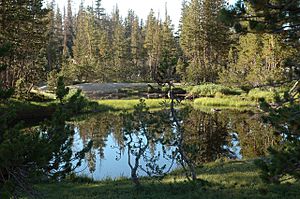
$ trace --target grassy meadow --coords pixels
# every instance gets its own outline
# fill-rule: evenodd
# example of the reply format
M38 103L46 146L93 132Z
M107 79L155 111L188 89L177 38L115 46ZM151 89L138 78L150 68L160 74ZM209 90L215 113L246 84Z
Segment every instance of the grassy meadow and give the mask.
M182 171L179 170L174 172L161 181L156 181L146 178L142 180L142 187L138 189L135 188L130 180L125 178L115 179L109 179L96 182L92 182L84 178L77 178L61 182L42 184L38 184L36 187L44 199L96 199L100 198L107 199L164 199L186 199L190 198L217 199L230 199L234 198L241 199L255 199L260 198L269 199L294 199L299 198L300 192L300 184L289 182L279 185L272 185L264 184L259 177L259 172L251 159L245 161L241 161L215 162L207 164L197 170L199 179L198 182L190 182L185 179Z

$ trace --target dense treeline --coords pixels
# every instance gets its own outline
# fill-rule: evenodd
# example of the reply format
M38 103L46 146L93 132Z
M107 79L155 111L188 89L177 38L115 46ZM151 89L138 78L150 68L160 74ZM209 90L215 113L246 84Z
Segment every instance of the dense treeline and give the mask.
M154 80L159 76L174 76L176 63L178 58L178 40L174 36L174 29L171 20L166 11L164 20L162 20L151 10L145 24L132 10L128 10L128 15L123 19L120 15L118 7L115 7L111 15L106 14L101 6L101 1L96 1L96 7L85 7L81 4L78 12L75 16L71 15L72 11L70 1L69 1L66 14L62 24L62 17L58 8L54 13L54 2L51 3L50 8L49 20L51 25L49 32L53 34L48 43L48 50L55 49L58 56L52 56L56 53L48 53L48 67L49 71L56 69L69 78L71 82L96 81L100 82L117 81L147 81Z
M221 83L233 86L237 86L247 89L264 85L271 85L288 80L295 79L295 73L299 68L298 63L298 48L291 44L291 37L285 38L286 32L275 34L269 31L254 32L246 27L249 22L242 21L238 22L227 14L237 10L239 16L246 9L247 3L237 2L236 7L228 7L225 0L199 0L183 1L179 30L175 32L174 27L166 9L164 14L156 13L151 9L145 22L137 16L131 9L124 19L120 14L117 5L111 14L106 13L101 4L101 0L97 0L94 6L84 7L82 2L77 13L73 13L70 0L68 0L67 8L62 11L55 4L54 0L44 9L39 10L34 7L42 5L42 1L15 3L4 1L1 6L1 45L5 45L11 49L1 59L2 70L1 77L4 87L16 89L18 95L23 96L29 93L33 86L46 81L48 76L49 83L56 78L58 73L68 77L69 83L83 82L142 81L162 81L166 79L195 84L206 82ZM247 14L253 14L253 10L247 8ZM29 10L25 10L26 6L33 7ZM254 26L252 21L248 27Z
M47 21L45 17L47 13L47 9L42 9L42 1L1 1L0 8L0 46L4 48L5 50L0 59L0 71L2 71L0 74L1 80L4 88L16 88L17 94L23 95L29 92L33 86L40 82L45 74L44 70L45 70L46 59L45 58L47 39L45 32L47 32Z

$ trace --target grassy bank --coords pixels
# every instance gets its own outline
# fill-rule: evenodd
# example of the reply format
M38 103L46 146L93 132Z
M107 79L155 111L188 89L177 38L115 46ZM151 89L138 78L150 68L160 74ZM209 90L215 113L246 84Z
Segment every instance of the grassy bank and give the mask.
M207 98L209 97L198 98L193 101L191 101L187 100L182 102L181 105L185 105L189 104L193 106L194 108L213 107L232 108L252 108L258 105L257 101L246 100L242 98L233 96L234 97L218 98ZM133 110L134 106L138 104L139 100L135 99L129 100L125 99L127 100L100 100L96 101L98 105L98 108L94 108L96 109L106 111L114 111ZM171 101L167 99L146 99L146 101L145 101L147 105L150 109L159 109L163 107L165 103L169 103Z
M42 121L43 119L51 117L56 108L58 102L54 100L47 102L20 101L17 100L11 100L5 103L0 103L0 113L4 113L10 110L14 110L17 120L32 121L38 120ZM182 105L189 104L198 109L206 108L217 107L229 109L234 108L234 109L247 108L251 108L257 104L255 101L243 100L237 97L215 98L199 98L192 101L187 100L182 102L180 106ZM87 113L100 112L113 111L111 112L120 111L128 111L133 110L135 105L139 103L139 99L121 99L117 100L103 100L91 101L82 112ZM146 99L145 101L148 107L152 110L160 109L167 105L171 101L167 99Z
M133 110L135 105L136 105L139 103L139 99L123 99L125 100L119 99L121 100L100 100L96 101L98 104L99 105L107 108L111 110L121 111L126 110ZM169 103L169 100L163 99L146 99L145 101L147 105L150 109L154 109L161 108L163 107L165 103Z
M57 103L55 101L43 102L23 101L12 99L5 102L0 103L0 116L7 113L11 112L16 115L15 116L15 121L12 122L14 122L25 121L26 123L30 122L29 123L37 121L41 121L47 118L51 117L51 116L54 112L56 108Z
M252 107L257 105L259 104L255 101L241 98L242 97L234 96L229 96L231 97L221 98L207 98L209 97L198 98L194 100L194 107L205 106L224 107L235 107L239 108L246 107Z
M40 184L37 187L45 199L94 199L98 198L117 199L129 199L133 198L140 199L150 198L157 199L164 198L169 199L206 198L204 199L221 198L219 199L234 198L270 198L274 199L278 198L286 199L299 198L300 190L300 185L292 182L280 185L267 185L262 183L257 169L251 161L231 161L233 162L205 164L203 168L198 169L198 177L203 180L196 183L191 183L184 180L180 171L175 172L164 180L160 182L156 182L144 179L142 189L136 190L129 179L109 180L99 182L87 183L82 182L80 183L65 182L49 184Z

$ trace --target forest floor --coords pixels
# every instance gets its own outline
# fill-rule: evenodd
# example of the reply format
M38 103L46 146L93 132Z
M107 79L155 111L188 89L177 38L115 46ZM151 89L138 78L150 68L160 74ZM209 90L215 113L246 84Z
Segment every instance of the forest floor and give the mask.
M106 199L159 199L163 198L168 199L187 199L191 198L216 199L234 199L247 198L251 199L255 198L290 199L294 199L299 198L300 192L300 184L292 181L287 182L283 184L272 185L263 183L259 177L259 172L252 160L247 160L243 161L232 161L224 162L220 161L207 164L197 170L199 180L196 182L190 182L185 179L182 171L175 171L163 180L159 181L154 181L147 178L141 179L142 187L138 189L135 188L130 180L125 178L115 179L108 179L101 181L94 182L83 177L77 177L58 183L50 183L40 184L36 186L37 190L42 194L42 198L49 199L97 199L101 198Z

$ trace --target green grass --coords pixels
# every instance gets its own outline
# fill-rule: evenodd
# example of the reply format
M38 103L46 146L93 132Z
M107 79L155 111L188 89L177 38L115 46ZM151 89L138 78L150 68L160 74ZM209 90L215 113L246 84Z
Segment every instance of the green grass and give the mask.
M197 109L197 107L206 106L213 107L211 106L218 107L252 107L257 105L258 104L254 101L240 98L242 97L234 96L229 96L231 97L219 98L207 98L209 97L199 98L194 100L194 105Z
M267 102L274 102L274 97L275 99L276 93L274 91L270 91L257 89L254 89L250 90L247 96L250 100L254 101L258 101L260 98L264 98Z
M120 111L127 110L133 110L135 105L136 105L139 103L139 99L131 99L127 100L101 100L95 101L101 106L105 108L103 109L110 110ZM147 105L150 109L153 109L162 108L164 102L168 102L170 100L162 99L146 99L145 101ZM100 108L101 110L101 107Z
M197 170L200 181L193 183L184 180L182 171L177 171L167 177L167 178L160 182L147 179L142 180L143 187L137 191L129 179L107 180L98 182L84 183L61 182L46 184L38 184L37 189L42 193L42 198L49 199L96 199L100 198L109 199L162 199L186 199L193 198L216 199L231 199L235 198L240 199L244 198L255 199L259 198L286 199L299 198L300 192L300 184L292 182L280 185L269 185L265 184L260 180L258 171L251 160L247 161L234 161L214 163L207 164Z
M206 84L198 85L193 87L189 94L198 97L213 97L217 94L230 95L239 95L244 92L240 89L236 88L231 88L223 85L208 83Z

